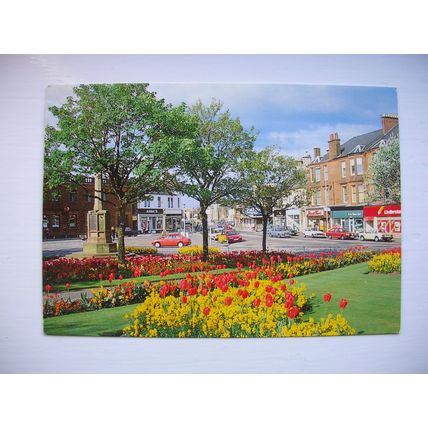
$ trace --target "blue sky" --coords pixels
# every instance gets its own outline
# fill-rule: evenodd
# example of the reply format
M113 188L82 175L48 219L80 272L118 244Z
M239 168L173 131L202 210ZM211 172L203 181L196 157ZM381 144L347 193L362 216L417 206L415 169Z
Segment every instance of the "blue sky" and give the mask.
M380 117L382 113L397 114L397 105L396 90L392 88L345 86L330 86L266 84L151 84L151 89L156 91L159 96L174 104L183 101L191 105L199 98L207 104L213 98L221 100L234 116L239 116L245 127L253 126L260 132L256 144L256 148L262 148L271 145L277 145L282 152L294 156L303 156L307 150L311 155L314 147L321 147L322 154L326 152L329 133L337 132L343 142L357 135L372 131L380 128Z
M380 118L383 113L398 114L396 91L394 88L377 87L267 84L181 83L152 83L148 89L157 92L158 96L173 104L184 102L191 105L199 99L208 104L213 98L224 102L224 108L228 108L234 117L238 116L245 127L254 126L259 133L255 146L259 149L271 145L277 146L282 153L300 158L307 152L312 155L314 147L320 147L323 155L327 150L329 133L338 132L342 143L355 136L381 128ZM50 86L47 90L47 105L60 105L72 91L72 86ZM52 117L48 112L46 121L52 124Z

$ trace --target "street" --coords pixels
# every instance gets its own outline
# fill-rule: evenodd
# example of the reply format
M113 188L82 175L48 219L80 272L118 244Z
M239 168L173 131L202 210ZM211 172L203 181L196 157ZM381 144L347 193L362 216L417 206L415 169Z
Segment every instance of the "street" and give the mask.
M401 239L396 238L391 242L382 242L350 240L342 240L322 238L305 238L301 235L289 238L267 238L267 242L268 250L283 250L296 253L316 252L334 250L339 250L357 246L366 246L373 249L379 250L401 246ZM74 252L81 252L83 249L83 241L79 239L57 239L55 240L43 241L43 256L63 256L68 255ZM240 232L244 240L241 242L228 245L212 240L209 245L220 248L224 251L261 250L262 232L254 232L246 231ZM153 239L160 235L140 235L136 237L129 237L125 238L125 246L150 246ZM193 245L202 245L202 233L194 233L189 235ZM158 250L158 254L176 254L178 249L177 247L168 248L164 247Z

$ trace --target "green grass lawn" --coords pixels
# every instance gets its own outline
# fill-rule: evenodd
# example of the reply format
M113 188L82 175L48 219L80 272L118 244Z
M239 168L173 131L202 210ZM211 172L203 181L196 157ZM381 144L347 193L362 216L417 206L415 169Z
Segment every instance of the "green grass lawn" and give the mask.
M359 334L398 333L400 326L400 318L401 282L400 275L368 274L367 262L330 271L322 272L299 277L297 282L306 284L309 293L314 292L316 296L313 301L313 308L312 312L305 314L305 319L311 317L318 321L329 313L342 313ZM124 314L132 312L138 304L134 305L55 317L44 320L44 332L49 335L90 336L104 336L119 335L121 329L127 325ZM345 310L339 310L339 302L341 298L346 298L349 302ZM331 303L323 303L323 295L327 292L332 293Z

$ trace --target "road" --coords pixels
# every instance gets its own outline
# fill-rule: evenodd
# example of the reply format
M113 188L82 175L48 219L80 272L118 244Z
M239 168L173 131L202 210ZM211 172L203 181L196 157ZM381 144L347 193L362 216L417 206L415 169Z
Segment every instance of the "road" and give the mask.
M370 248L379 250L401 246L401 239L396 239L391 242L380 242L348 240L332 240L324 238L305 238L301 235L289 238L268 238L267 245L269 250L283 250L296 253L316 252L334 250L340 250L352 247L364 245ZM68 255L74 252L81 252L83 249L83 242L79 239L58 239L43 242L43 256L63 256ZM228 245L212 241L209 246L219 247L224 251L257 250L261 250L262 232L242 232L243 242ZM125 246L151 246L151 241L158 235L140 235L136 237L125 238ZM202 236L199 232L189 235L192 241L192 245L202 245ZM158 254L177 254L177 248L161 248Z

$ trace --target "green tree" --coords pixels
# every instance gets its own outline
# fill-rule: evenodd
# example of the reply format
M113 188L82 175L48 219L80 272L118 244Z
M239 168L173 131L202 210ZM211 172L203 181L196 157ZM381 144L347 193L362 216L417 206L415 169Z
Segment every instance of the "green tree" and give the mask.
M243 208L252 208L261 214L263 222L263 227L262 250L266 253L267 243L267 228L269 220L273 214L275 209L285 209L295 206L301 206L305 204L307 198L305 188L307 180L307 174L299 162L292 157L281 155L272 147L268 147L260 151L254 152L246 159L239 163L239 192L234 204Z
M118 242L118 256L120 261L124 260L125 254L124 237L125 211L127 206L145 198L151 193L168 190L173 182L168 173L168 168L176 162L173 155L184 138L192 134L193 125L191 117L186 113L184 105L174 107L157 98L156 93L148 91L148 84L94 84L75 87L72 94L61 107L55 106L49 108L56 120L56 125L46 127L45 150L44 183L45 190L57 189L64 184L71 188L79 186L85 187L85 177L100 174L107 183L105 193L114 194L119 215Z
M202 223L203 245L203 259L208 258L208 220L206 212L209 206L236 193L238 189L236 178L236 168L238 163L252 148L256 137L254 129L245 130L241 123L239 118L232 118L229 110L222 110L222 103L214 100L206 107L200 100L190 109L190 113L197 123L197 130L193 139L184 141L179 158L177 175L177 188L182 192L198 201L200 205L200 214Z
M385 145L381 146L374 155L367 173L367 180L369 184L368 195L370 202L380 202L384 204L391 203L400 203L401 194L400 154L399 137L393 137L387 141Z

